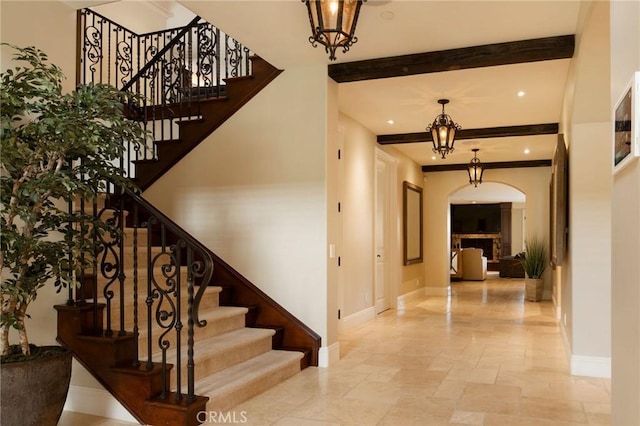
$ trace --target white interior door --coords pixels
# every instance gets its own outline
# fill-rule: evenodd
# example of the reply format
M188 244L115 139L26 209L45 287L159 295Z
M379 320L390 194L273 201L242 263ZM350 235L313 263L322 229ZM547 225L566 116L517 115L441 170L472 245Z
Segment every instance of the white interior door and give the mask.
M388 177L389 169L385 161L378 159L376 161L376 192L375 239L375 295L376 299L375 308L377 314L390 308L390 304L388 286L388 276L386 262L385 250L388 240L386 230L389 212L388 204L389 200L388 195Z

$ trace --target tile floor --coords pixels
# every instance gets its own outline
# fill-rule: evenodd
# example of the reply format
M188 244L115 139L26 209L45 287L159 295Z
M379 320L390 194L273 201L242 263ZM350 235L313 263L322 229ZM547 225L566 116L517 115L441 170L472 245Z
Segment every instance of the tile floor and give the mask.
M610 425L610 380L571 376L563 342L550 302L535 303L524 301L524 284L522 280L491 277L485 282L453 282L451 297L429 297L410 301L403 311L388 311L377 316L374 321L340 335L341 361L327 369L309 368L285 382L226 413L211 413L210 424L236 424L292 426L319 425L511 425L515 426L542 425ZM89 417L76 420L77 413L64 413L60 426L91 425L116 426L124 423Z

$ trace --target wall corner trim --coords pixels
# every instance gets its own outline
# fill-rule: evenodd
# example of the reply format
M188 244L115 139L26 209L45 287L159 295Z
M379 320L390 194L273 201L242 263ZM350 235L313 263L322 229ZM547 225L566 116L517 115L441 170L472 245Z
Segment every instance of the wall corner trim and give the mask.
M340 360L340 346L338 341L329 346L324 346L320 348L319 353L318 367L325 368L333 365Z

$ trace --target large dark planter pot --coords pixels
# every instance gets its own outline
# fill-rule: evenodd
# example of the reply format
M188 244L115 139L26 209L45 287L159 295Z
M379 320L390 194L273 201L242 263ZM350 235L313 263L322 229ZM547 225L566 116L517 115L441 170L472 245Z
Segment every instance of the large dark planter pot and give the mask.
M51 357L21 362L2 364L0 370L1 386L0 421L3 426L55 426L60 418L66 399L70 381L72 360L72 353L68 350L62 348L62 353Z

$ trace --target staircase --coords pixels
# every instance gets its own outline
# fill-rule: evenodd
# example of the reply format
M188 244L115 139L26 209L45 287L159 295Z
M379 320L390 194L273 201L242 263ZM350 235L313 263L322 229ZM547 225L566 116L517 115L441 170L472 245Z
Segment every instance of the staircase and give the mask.
M178 336L173 333L161 336L169 327L147 319L162 311L160 301L149 306L148 311L144 301L155 296L140 285L137 290L120 293L122 288L134 289L133 277L144 277L150 273L145 267L133 268L138 259L148 256L161 258L166 255L168 247L134 244L135 240L146 242L149 238L146 228L125 228L122 268L125 277L122 287L109 285L115 282L102 275L94 276L96 296L85 300L81 306L57 306L59 314L58 338L61 344L73 349L76 359L98 378L107 389L142 422L149 424L188 424L167 414L167 408L157 410L177 395L178 374L183 378L188 376L188 366L177 359L178 351L183 359L187 359L187 333ZM249 311L257 308L220 306L219 301L223 287L207 285L199 305L199 319L207 322L206 327L195 329L193 346L195 369L195 394L205 396L196 399L191 415L200 411L225 411L300 371L304 352L271 349L277 334L274 328L254 328L246 326ZM154 298L170 300L178 306L188 306L188 291L179 295L167 293ZM179 272L169 273L168 277L181 282L188 282L188 272L183 267ZM123 325L124 333L104 326L118 319L122 312L124 320ZM101 330L82 325L90 323L96 307ZM164 259L151 276L167 276L161 267L170 264ZM182 324L188 324L188 310L182 310L180 317ZM172 317L178 310L167 310L169 323L173 326L176 322ZM154 366L163 364L170 366L165 375ZM149 357L151 368L143 359L148 348ZM159 338L165 343L166 350L154 342ZM114 291L109 297L105 297L105 288ZM185 395L188 391L187 385L183 385L181 390ZM145 378L150 378L149 383L141 385Z
M107 194L89 203L79 199L71 208L101 223L108 223L120 230L107 234L87 230L87 238L94 238L97 251L90 256L93 267L78 272L79 289L70 289L67 305L58 305L58 341L72 350L76 359L142 423L154 425L196 425L206 420L200 411L224 411L278 383L306 367L317 364L320 337L206 247L137 194L108 186ZM143 190L147 188L282 72L197 17L186 27L140 36L87 9L78 13L84 36L78 73L86 82L105 82L139 94L139 102L125 107L125 113L144 127L153 137L148 147L131 147L127 157L120 160L120 168ZM123 51L145 56L146 60L127 58L119 54ZM115 57L115 67L101 60ZM117 33L116 46L106 45ZM220 62L224 50L226 61L212 64L212 57ZM114 81L95 81L105 76ZM122 50L122 40L129 44Z
M147 159L135 160L136 175L134 181L141 190L146 189L222 124L270 82L278 76L282 71L275 68L258 56L249 56L252 71L252 75L225 78L220 93L214 93L199 99L197 90L189 89L195 98L186 100L182 105L176 104L163 107L147 108L146 114L141 117L131 117L145 122L150 127L158 125L148 123L160 122L160 130L154 127L154 143L153 150L156 154L153 158ZM165 126L177 126L177 129L161 131Z

